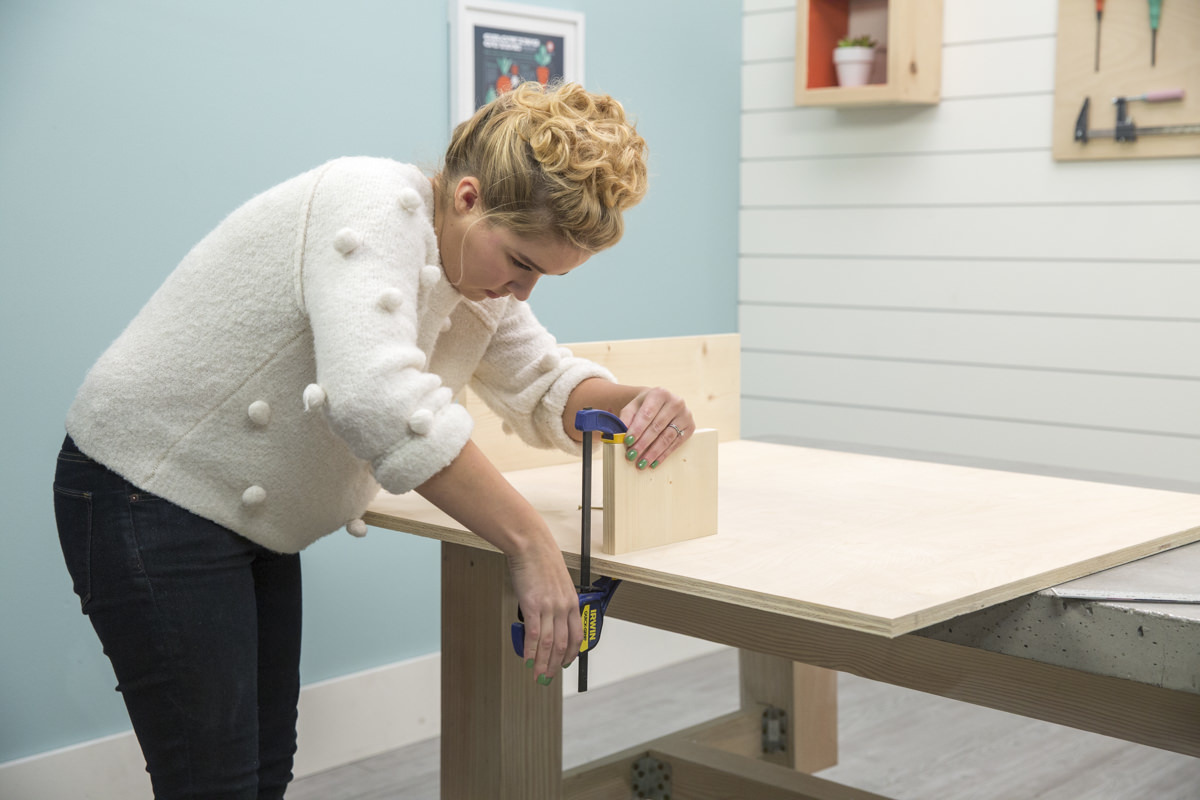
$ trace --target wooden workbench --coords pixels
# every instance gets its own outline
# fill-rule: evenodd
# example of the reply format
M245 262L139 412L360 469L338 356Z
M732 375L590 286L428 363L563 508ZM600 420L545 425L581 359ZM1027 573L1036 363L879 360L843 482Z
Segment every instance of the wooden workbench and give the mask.
M1135 558L1200 538L1200 496L743 441L721 444L718 536L620 556L594 556L593 573L626 579L608 612L618 618L727 644L764 656L749 663L770 668L789 662L836 670L1200 757L1200 694L1032 660L912 634L916 630ZM366 518L368 523L442 540L442 796L446 798L629 798L631 764L667 765L674 798L872 798L747 752L746 741L757 739L758 708L744 696L744 714L561 774L561 688L538 687L512 652L507 630L517 614L503 556L417 496L379 496ZM509 478L547 519L571 568L578 567L579 465L567 464L508 473ZM802 740L809 717L818 717L810 746L821 749L821 712L797 702L787 726ZM810 770L828 766L828 756L807 762Z

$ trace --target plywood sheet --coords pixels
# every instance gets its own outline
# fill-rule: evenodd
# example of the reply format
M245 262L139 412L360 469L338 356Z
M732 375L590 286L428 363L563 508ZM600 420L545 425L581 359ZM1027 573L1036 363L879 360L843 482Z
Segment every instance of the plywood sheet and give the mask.
M1148 555L1200 539L1200 495L1188 494L737 440L719 445L718 535L625 555L592 557L594 573L891 637ZM578 565L580 465L574 464L509 473L510 480L545 517L571 565ZM366 518L368 523L486 548L486 544L414 494L398 497L384 494L376 500ZM602 518L595 516L592 535L602 530Z

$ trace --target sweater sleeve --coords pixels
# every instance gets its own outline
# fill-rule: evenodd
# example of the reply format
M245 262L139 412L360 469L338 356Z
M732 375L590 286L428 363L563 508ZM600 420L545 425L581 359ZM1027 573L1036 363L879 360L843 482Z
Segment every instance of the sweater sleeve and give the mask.
M594 377L615 381L614 376L598 364L572 355L569 349L558 347L554 338L536 319L525 302L512 301L471 381L472 388L499 417L528 444L545 449L555 447L568 452L580 452L580 445L568 436L563 427L562 415L571 393L583 380Z
M314 190L301 259L300 290L313 333L317 381L305 398L321 405L331 428L357 456L370 464L377 481L390 492L403 493L420 485L450 463L469 439L473 423L468 411L452 401L452 394L437 375L426 372L427 354L420 348L422 274L434 252L432 228L425 207L432 199L416 169L381 159L342 159L332 163Z

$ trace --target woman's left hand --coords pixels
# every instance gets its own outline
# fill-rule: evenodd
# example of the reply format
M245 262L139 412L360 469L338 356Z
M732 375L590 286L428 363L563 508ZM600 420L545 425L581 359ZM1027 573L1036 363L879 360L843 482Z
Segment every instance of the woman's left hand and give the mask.
M626 446L626 457L640 469L656 467L694 433L696 429L691 412L682 397L660 387L642 389L621 411L619 415L628 428L628 433L634 437L632 444Z

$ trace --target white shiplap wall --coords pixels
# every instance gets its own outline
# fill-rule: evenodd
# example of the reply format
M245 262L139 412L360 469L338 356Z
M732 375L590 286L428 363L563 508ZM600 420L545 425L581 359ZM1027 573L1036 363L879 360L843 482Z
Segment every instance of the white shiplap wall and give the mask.
M1057 7L1053 0L945 0L942 103L933 107L841 110L792 106L795 0L744 0L739 324L743 343L743 434L840 449L903 455L1200 492L1200 159L1057 163L1050 156Z

